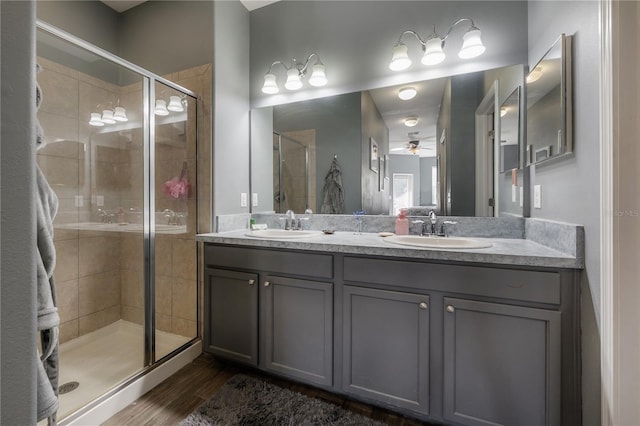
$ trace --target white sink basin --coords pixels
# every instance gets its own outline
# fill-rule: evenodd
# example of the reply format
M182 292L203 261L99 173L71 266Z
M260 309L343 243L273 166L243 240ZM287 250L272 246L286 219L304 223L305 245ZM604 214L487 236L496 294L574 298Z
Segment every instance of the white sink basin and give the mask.
M454 249L472 249L487 248L492 246L492 244L487 242L464 238L450 237L428 237L413 235L397 235L384 238L386 242L407 246L429 248Z
M306 230L294 230L272 229L268 229L264 230L256 230L248 231L244 234L251 237L260 238L283 239L288 239L305 238L317 236L321 235L323 233L320 231Z

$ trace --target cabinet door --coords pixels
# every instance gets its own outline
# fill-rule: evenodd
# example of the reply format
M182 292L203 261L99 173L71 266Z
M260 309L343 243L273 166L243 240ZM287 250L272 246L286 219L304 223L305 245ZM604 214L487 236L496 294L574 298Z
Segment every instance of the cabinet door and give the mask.
M444 416L446 420L471 425L559 425L560 419L560 313L547 310L450 298L444 298Z
M261 304L262 312L261 330L265 368L273 371L316 384L332 385L333 323L333 285L328 283L268 276L262 284Z
M429 414L429 298L423 295L348 286L344 286L343 391L359 395L422 413Z
M205 351L219 356L254 366L258 365L258 337L257 333L258 323L258 276L254 274L207 268L205 279L205 312L204 339Z

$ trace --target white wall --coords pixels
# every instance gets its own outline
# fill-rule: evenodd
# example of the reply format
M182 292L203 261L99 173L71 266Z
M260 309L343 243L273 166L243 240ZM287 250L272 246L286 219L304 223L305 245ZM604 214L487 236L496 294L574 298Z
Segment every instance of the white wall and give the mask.
M1 317L0 358L2 362L0 381L0 425L27 425L36 423L36 364L37 360L36 343L36 284L35 259L36 253L35 182L35 5L31 2L2 1L0 5L1 57L1 104L0 147L2 161L0 177L0 216L1 266L0 307Z

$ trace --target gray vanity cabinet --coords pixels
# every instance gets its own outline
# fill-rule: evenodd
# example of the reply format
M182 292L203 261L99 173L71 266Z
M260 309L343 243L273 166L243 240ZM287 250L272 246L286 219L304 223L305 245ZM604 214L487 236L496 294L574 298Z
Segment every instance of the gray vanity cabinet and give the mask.
M425 295L344 285L343 296L343 390L346 392L425 414L429 414L429 297Z
M443 412L445 420L468 425L560 425L560 402L561 383L560 312L543 309L444 297L444 379Z
M211 268L207 268L205 274L204 296L206 300L204 342L206 352L242 363L254 366L258 366L258 274L224 270Z
M312 281L274 276L267 276L261 287L261 312L260 331L265 369L316 384L331 386L333 370L333 283Z

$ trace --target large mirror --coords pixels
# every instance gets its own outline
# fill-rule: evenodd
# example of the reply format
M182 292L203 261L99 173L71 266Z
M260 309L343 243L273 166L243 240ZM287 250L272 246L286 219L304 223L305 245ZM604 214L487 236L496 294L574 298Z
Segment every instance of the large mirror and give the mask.
M527 99L527 164L539 164L573 152L572 127L572 73L571 69L572 61L571 55L572 37L563 34L529 73L526 79Z
M498 106L506 99L518 103L520 98L512 99L509 95L524 83L524 65L513 66L334 96L256 109L251 112L251 158L252 212L271 212L282 213L290 209L299 214L310 208L316 214L324 210L322 204L327 198L326 188L336 188L336 166L344 200L344 215L363 210L368 214L395 214L399 207L411 207L410 212L419 216L435 209L438 214L464 216L487 215L486 210L479 212L476 206L476 179L478 138L488 137L476 131L479 121L493 122L496 111L478 113L478 107L497 80L503 82L496 96ZM487 146L490 164L484 167L490 171L496 169L503 160L495 157L490 142ZM520 169L520 146L517 138L510 143L516 143L510 168ZM402 96L416 92L412 98L404 100L399 97L402 90ZM497 208L489 210L489 215L500 215ZM492 187L484 190L483 194L495 194Z
M500 154L499 171L504 172L511 171L519 168L520 136L520 87L517 87L502 104L500 108Z

